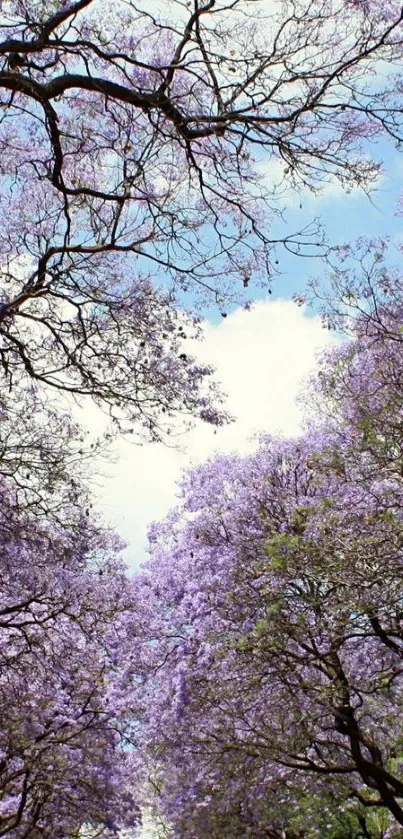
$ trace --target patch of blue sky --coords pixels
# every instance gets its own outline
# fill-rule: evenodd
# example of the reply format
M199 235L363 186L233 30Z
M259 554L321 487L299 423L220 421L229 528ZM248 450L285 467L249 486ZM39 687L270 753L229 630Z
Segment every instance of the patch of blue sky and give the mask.
M315 195L304 189L296 197L291 195L288 204L286 195L284 221L275 222L273 229L274 237L284 235L284 231L298 229L317 218L323 227L330 246L336 246L353 242L360 237L375 238L390 238L389 260L394 264L403 263L403 258L398 245L403 241L402 217L398 215L398 204L403 192L403 157L386 139L368 146L368 152L382 167L377 183L368 195L361 189L346 191L334 180L324 185L321 193ZM279 275L273 279L271 299L288 298L294 295L303 294L308 281L312 275L325 277L329 267L318 257L304 257L292 255L280 246L277 250L278 269ZM266 299L268 294L257 291L256 299Z

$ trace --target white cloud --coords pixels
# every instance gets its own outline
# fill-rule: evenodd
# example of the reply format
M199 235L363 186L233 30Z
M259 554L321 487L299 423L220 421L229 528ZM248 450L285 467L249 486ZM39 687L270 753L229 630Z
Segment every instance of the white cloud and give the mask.
M181 451L158 445L137 446L126 440L120 440L115 446L117 462L102 465L103 480L95 487L99 506L114 527L130 543L126 556L131 567L136 567L145 558L146 532L150 522L161 518L175 504L176 484L183 469L190 464L200 462L217 451L249 451L255 444L252 436L261 431L286 435L296 435L300 427L301 413L295 401L304 379L315 368L315 352L330 342L329 333L323 329L318 318L308 317L304 310L291 301L279 300L271 302L260 302L249 312L237 310L218 325L207 325L205 339L197 351L201 358L214 364L223 389L228 395L227 409L237 418L232 425L216 430L200 422L193 431L181 438Z

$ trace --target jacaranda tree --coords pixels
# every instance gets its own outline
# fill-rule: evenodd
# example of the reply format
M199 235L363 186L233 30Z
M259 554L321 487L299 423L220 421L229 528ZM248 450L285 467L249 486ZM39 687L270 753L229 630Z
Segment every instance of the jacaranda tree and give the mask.
M293 441L264 438L254 456L222 456L190 472L183 482L183 504L151 532L151 561L140 584L149 595L150 677L144 689L144 746L150 769L149 778L165 820L176 837L267 837L336 836L399 837L403 824L402 719L403 488L401 455L402 365L402 281L384 266L379 250L372 256L366 252L374 297L368 293L368 274L359 289L353 267L345 267L351 302L355 275L356 304L362 313L355 320L354 339L325 355L316 384L323 415L304 437Z
M68 526L48 526L13 506L14 492L2 481L1 491L0 689L2 716L0 731L0 836L62 839L79 836L81 829L88 828L88 835L109 839L118 835L121 827L132 828L140 821L130 766L132 714L131 699L132 685L137 678L135 647L135 606L132 589L118 555L119 544L116 538L95 528L83 512L80 526L70 532Z
M292 0L277 5L265 0L177 0L116 3L113 10L103 0L7 2L2 3L0 23L0 244L1 258L0 358L5 379L11 386L27 378L73 394L88 395L109 408L116 421L134 421L154 438L161 437L173 412L182 411L215 423L222 420L215 393L202 385L209 371L183 351L183 335L190 337L195 323L178 310L178 297L190 291L192 306L201 292L223 309L226 300L239 300L254 277L266 282L273 272L271 217L281 209L281 188L304 184L314 189L331 176L347 185L370 186L379 166L370 160L365 143L382 132L401 142L401 90L391 75L401 56L401 7L396 1L382 6L339 0L330 7L324 0ZM293 252L311 252L320 241L311 226L279 238ZM259 167L270 163L281 172L278 196L271 178L259 182Z

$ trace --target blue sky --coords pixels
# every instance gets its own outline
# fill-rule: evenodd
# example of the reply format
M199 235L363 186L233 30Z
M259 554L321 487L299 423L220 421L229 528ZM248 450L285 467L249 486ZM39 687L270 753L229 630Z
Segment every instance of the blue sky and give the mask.
M382 173L376 186L368 197L361 189L346 194L336 182L325 186L322 195L315 196L307 191L300 196L296 196L286 211L287 228L292 230L318 216L331 244L336 245L351 241L361 236L371 237L390 236L391 244L390 259L395 262L400 260L401 256L395 245L402 239L402 219L397 213L399 199L403 192L403 157L390 142L385 139L368 145L368 152L378 162L382 163ZM278 258L281 275L273 282L272 293L273 299L290 296L294 293L302 293L311 275L325 274L326 268L318 259L298 258L279 250ZM283 228L280 223L274 227L274 232L280 235Z
M390 261L395 263L403 260L398 245L402 240L402 218L398 213L398 202L403 193L403 155L397 151L391 141L384 139L368 145L368 152L382 167L382 172L376 185L368 196L359 188L347 194L336 181L324 185L322 192L314 195L307 190L296 193L289 192L284 198L284 220L274 221L272 229L274 239L299 230L317 217L320 221L329 243L333 246L353 241L362 236L369 237L390 237ZM311 276L320 276L325 280L327 268L321 259L294 256L278 245L276 255L279 273L273 280L270 294L258 288L252 289L254 300L290 299L294 294L302 294ZM210 323L219 324L221 315L218 307L207 312L206 317ZM310 316L314 313L307 309L306 316ZM268 159L268 172L272 164Z

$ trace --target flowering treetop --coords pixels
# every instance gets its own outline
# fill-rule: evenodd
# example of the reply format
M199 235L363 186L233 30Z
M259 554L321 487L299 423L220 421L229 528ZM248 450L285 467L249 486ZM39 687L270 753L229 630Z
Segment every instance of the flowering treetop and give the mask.
M271 217L281 209L281 194L259 178L255 162L273 160L283 169L283 187L303 183L313 189L328 178L369 186L379 169L363 152L362 143L383 131L399 143L401 138L399 85L390 84L388 73L381 89L377 72L379 60L392 71L401 54L401 8L390 2L387 16L344 3L300 0L273 5L262 0L151 3L119 2L113 11L100 0L43 3L38 0L3 3L0 24L0 237L2 284L0 315L0 359L6 379L13 384L30 376L39 383L81 395L90 395L119 421L136 421L153 439L163 436L175 411L197 415L210 422L224 421L214 391L203 385L210 370L196 363L182 348L183 332L189 337L198 325L177 314L178 296L190 293L193 305L200 293L225 310L225 301L244 299L252 277L267 283L273 273ZM295 253L312 253L322 241L311 225L278 240Z
M171 822L174 836L280 836L285 828L292 837L307 828L312 836L325 836L325 818L313 801L327 803L331 813L351 804L357 818L366 821L363 814L378 810L384 821L384 836L398 835L403 823L403 779L401 767L402 635L402 530L401 423L394 409L402 400L400 311L396 294L385 295L377 310L370 303L356 321L356 339L325 355L317 383L325 417L302 438L292 441L263 438L256 453L247 457L223 456L193 470L184 479L182 504L150 532L151 559L141 585L155 604L150 608L150 677L145 689L148 703L143 738L163 814Z

